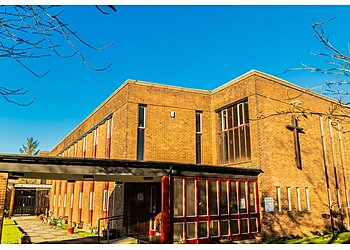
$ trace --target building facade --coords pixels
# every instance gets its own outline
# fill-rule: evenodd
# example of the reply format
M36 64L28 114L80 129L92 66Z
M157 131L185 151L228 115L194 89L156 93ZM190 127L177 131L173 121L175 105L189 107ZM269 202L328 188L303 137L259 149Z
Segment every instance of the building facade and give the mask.
M187 164L194 164L193 169L199 173L202 166L208 165L224 167L230 170L235 169L260 170L261 174L230 175L225 173L201 174L192 175L184 172L169 173L160 178L153 178L146 172L143 178L135 179L123 175L115 182L94 181L92 175L90 181L65 181L53 180L50 196L50 210L57 216L64 216L86 228L97 226L97 219L115 215L138 215L140 231L146 233L155 231L160 234L163 243L182 241L190 243L203 243L216 242L222 239L240 240L254 238L254 234L261 231L267 239L283 235L309 235L316 230L321 232L331 226L331 220L320 215L336 211L343 214L342 221L338 217L333 220L335 227L342 223L349 228L348 169L350 155L347 117L348 108L340 105L334 100L312 92L278 78L253 70L211 91L190 89L132 80L128 80L59 143L48 155L52 156L136 160L144 162L173 162Z

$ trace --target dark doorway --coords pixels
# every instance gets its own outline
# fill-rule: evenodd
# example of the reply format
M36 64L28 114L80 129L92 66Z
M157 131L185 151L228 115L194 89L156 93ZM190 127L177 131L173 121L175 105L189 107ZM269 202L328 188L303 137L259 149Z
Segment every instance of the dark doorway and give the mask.
M19 215L30 215L44 213L49 207L49 190L47 189L19 189L15 191L15 193L14 212L12 213Z
M34 213L35 203L35 196L36 190L16 190L15 193L14 213L15 214L22 214L20 215L27 214L32 214Z
M124 195L125 199L124 212L126 216L132 216L124 223L128 223L128 234L133 234L137 232L137 231L141 234L149 234L150 222L157 214L161 212L161 183L125 183L125 188ZM138 217L138 231L137 228L137 224L136 217Z

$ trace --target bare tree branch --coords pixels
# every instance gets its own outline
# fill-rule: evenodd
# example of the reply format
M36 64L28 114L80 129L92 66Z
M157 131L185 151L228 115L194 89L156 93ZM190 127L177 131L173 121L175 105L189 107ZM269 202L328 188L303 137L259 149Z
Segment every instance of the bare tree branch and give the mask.
M111 67L112 62L103 67L96 67L90 64L81 50L82 46L97 51L110 47L113 43L100 47L93 46L78 35L78 33L70 28L61 18L64 11L60 6L34 6L30 5L12 6L6 6L0 5L0 58L7 58L15 60L19 65L32 74L37 77L42 77L46 75L50 72L50 68L41 73L31 68L28 59L38 59L55 55L62 58L68 58L78 56L86 66L95 71L102 71ZM34 100L28 104L21 104L10 99L10 95L22 95L28 92L21 89L8 89L4 92L0 89L0 93L7 101L23 106L29 106ZM99 11L105 15L109 12L103 11L101 7L96 6ZM115 6L106 6L109 10L116 11Z

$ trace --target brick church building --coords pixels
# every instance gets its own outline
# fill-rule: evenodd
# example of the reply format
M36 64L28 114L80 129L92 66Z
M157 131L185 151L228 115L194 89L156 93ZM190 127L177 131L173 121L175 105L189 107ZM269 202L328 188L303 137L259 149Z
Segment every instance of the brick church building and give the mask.
M162 243L176 242L199 243L217 242L221 239L240 240L253 238L256 233L261 231L267 239L283 235L309 235L316 230L320 232L331 227L331 221L321 214L330 214L330 209L344 215L341 223L338 215L333 218L334 227L342 223L349 229L348 168L350 164L350 148L349 123L346 118L348 109L332 99L310 91L278 78L253 70L211 91L184 88L133 80L128 80L66 136L49 154L50 156L131 160L154 164L188 164L189 170L163 172L164 176L153 176L151 169L136 177L128 174L115 176L115 181L103 181L88 175L84 180L53 181L50 196L50 209L56 216L68 216L70 221L80 223L83 228L96 227L99 218L122 214L140 217L140 230L145 233L154 232L161 235ZM203 171L210 168L214 171Z

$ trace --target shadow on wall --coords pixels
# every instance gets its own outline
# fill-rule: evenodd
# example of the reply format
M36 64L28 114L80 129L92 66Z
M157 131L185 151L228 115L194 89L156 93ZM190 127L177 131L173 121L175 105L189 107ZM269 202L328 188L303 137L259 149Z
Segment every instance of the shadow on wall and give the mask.
M263 209L261 219L262 231L265 240L280 240L303 237L309 236L313 234L323 233L327 233L331 232L331 224L330 219L326 219L322 218L322 214L319 214L319 218L312 219L315 215L305 209L298 212L294 207L292 211L288 211L288 206L282 206L282 212L276 211L276 205L274 212L265 212L264 209L265 206L264 201L264 197L271 197L267 192L263 192L261 202L260 200L260 205ZM324 205L324 213L329 213L329 209ZM306 232L305 228L311 228L310 232ZM339 223L334 223L337 225L341 225L340 221ZM287 201L281 203L283 204L287 204ZM322 221L324 223L319 223Z

